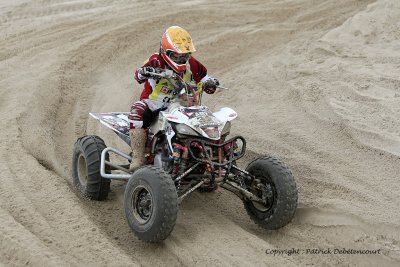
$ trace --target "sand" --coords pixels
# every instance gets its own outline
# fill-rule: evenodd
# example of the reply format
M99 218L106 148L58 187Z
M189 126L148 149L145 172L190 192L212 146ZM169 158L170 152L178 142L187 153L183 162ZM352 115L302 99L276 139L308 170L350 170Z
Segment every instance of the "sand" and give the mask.
M264 266L400 266L400 184L398 180L400 171L400 3L396 0L350 0L328 1L317 0L155 1L107 0L68 1L60 0L17 1L3 0L0 6L0 265L11 266L153 266L157 265ZM249 149L248 156L239 163L243 166L260 154L271 154L283 159L293 171L299 191L299 207L293 221L286 227L277 231L267 231L258 227L248 218L240 200L222 189L210 194L194 193L182 202L175 230L163 244L146 244L136 239L125 221L122 201L125 183L113 182L109 200L102 202L88 201L77 196L72 186L71 167L73 143L84 134L102 135L107 144L129 151L128 147L113 134L88 116L88 112L128 111L131 103L138 98L141 88L134 80L133 71L150 55L158 50L159 40L164 30L171 25L180 25L190 32L197 48L196 57L208 67L210 75L217 77L231 90L204 97L204 102L214 109L228 105L240 114L233 127L233 133L247 137ZM268 256L266 249L301 249L380 249L379 255L315 254Z

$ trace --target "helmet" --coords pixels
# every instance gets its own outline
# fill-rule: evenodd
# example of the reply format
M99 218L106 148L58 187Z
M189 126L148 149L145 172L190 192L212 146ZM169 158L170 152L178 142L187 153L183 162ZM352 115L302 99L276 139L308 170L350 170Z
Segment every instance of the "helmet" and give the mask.
M161 39L161 44L160 51L161 55L166 62L174 71L178 73L182 73L186 68L186 64L191 54L196 51L192 42L191 37L187 31L182 28L178 26L171 26L166 30Z

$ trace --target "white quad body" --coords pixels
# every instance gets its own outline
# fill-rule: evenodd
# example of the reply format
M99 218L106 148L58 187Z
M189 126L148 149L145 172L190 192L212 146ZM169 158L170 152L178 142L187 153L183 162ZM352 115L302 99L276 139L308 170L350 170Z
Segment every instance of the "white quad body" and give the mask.
M226 107L220 109L219 111L212 113L207 106L199 106L185 107L178 104L180 103L172 103L166 111L161 111L158 117L158 121L153 124L150 128L150 131L155 134L160 131L164 131L168 141L170 148L172 148L171 140L176 133L170 123L175 123L179 132L186 135L202 137L212 140L219 140L224 133L230 131L230 121L234 120L237 116L237 114L233 109Z
M182 106L177 102L170 105L167 110L159 112L158 118L150 127L150 133L153 135L163 131L167 138L170 148L172 148L171 140L175 134L172 124L176 124L176 129L179 129L181 134L185 134L194 137L201 137L213 140L219 140L223 134L229 132L230 128L230 121L234 120L238 115L233 109L226 107L221 108L219 111L212 113L207 106L198 106L186 107ZM90 113L91 116L118 134L128 145L130 144L129 133L129 122L128 117L129 113L125 112L110 112L108 113Z

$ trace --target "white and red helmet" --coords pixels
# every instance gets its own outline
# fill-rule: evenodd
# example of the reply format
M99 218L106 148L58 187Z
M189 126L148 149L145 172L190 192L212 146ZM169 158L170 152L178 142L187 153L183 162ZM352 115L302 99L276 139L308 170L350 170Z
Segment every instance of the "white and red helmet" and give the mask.
M182 73L186 68L187 61L189 60L191 53L195 52L196 50L193 45L191 37L187 31L182 28L178 26L170 26L165 32L162 37L160 51L161 55L168 65L177 73Z

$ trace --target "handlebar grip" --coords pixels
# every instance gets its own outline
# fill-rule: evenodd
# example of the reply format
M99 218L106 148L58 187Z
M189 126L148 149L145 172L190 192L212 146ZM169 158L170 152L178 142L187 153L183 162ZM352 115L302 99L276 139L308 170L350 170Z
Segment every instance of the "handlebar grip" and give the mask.
M229 90L230 89L219 85L217 85L217 88L225 90Z

